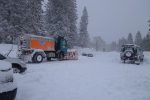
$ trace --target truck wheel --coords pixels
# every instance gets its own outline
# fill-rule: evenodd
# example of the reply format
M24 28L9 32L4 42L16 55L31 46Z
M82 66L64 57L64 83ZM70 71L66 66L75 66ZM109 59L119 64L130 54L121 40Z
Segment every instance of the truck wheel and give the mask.
M51 61L51 60L50 56L48 59L47 57L47 61Z
M60 62L61 61L62 61L64 57L64 55L61 51L61 54L60 52L58 58Z
M43 60L43 55L38 53L34 55L33 58L33 62L36 63L41 63Z

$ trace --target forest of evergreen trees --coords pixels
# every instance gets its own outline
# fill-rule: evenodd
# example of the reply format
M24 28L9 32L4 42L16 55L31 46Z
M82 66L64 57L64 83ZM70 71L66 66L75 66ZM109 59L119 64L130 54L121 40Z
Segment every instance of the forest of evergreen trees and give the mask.
M115 42L115 41L108 45L100 36L94 37L93 41L91 40L88 31L88 12L86 8L87 7L84 7L82 15L80 19L79 28L78 30L77 27L77 20L79 19L77 15L77 7L76 0L48 0L45 11L42 10L44 0L0 0L0 43L17 43L17 41L18 37L22 34L32 34L45 36L56 37L59 35L65 37L68 42L68 46L71 47L75 46L79 46L83 48L91 47L96 49L96 51L119 51L121 45L128 43L134 43L143 47L144 50L149 51L150 51L150 33L143 37L139 30L133 40L133 37L131 33L130 32L127 38L122 38L117 42Z
M150 51L150 32L148 32L146 36L142 36L141 32L139 31L138 31L135 36L134 38L133 35L130 33L129 33L127 38L122 37L122 38L117 41L119 42L111 42L113 43L109 44L108 49L110 51L119 51L122 45L125 44L135 44L143 48L144 51Z
M42 11L44 10L42 9L44 0L0 0L0 42L3 43L11 43L13 42L12 37L16 40L22 34L31 34L47 36L55 37L59 35L65 37L68 42L69 47L72 47L76 45L81 46L85 45L88 43L80 45L80 40L84 41L79 37L84 35L84 38L86 35L89 39L87 29L87 22L88 18L84 19L86 17L88 17L87 13L88 12L84 10L87 8L84 8L83 15L81 19L80 26L81 26L80 31L81 35L78 35L77 30L77 18L78 20L77 11L77 7L76 0L48 0L48 2L46 6L46 11Z

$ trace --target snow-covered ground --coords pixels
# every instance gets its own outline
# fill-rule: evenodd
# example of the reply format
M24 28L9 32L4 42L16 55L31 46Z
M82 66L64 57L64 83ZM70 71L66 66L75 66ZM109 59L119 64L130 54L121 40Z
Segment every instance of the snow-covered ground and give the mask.
M28 68L26 73L22 75L18 74L15 75L18 85L18 91L17 95L16 100L150 100L150 53L145 53L145 58L144 63L140 65L128 64L123 64L120 62L119 53L115 52L93 52L94 57L87 57L79 56L79 60L57 61L46 62L39 64L28 64L27 66Z

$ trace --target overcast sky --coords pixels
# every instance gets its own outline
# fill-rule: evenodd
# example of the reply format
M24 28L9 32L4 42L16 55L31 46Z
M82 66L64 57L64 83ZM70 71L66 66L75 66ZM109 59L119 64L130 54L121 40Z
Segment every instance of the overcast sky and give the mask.
M91 37L97 36L101 36L102 38L108 42L114 41L124 36L127 37L128 33L132 32L134 36L138 30L141 31L142 35L145 35L148 31L148 22L147 22L150 18L150 0L77 0L78 14L80 19L84 6L86 6L89 14L89 25L88 30Z

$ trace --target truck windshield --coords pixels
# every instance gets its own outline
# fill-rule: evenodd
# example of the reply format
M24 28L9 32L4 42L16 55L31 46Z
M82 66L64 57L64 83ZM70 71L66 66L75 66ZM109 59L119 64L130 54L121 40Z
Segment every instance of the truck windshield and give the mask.
M61 47L64 48L66 48L67 45L65 40L64 39L61 43Z

